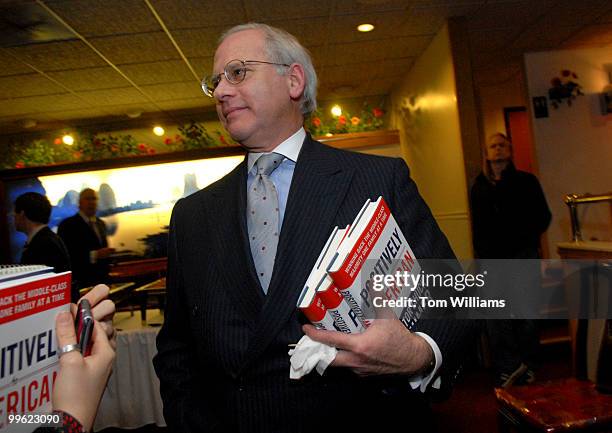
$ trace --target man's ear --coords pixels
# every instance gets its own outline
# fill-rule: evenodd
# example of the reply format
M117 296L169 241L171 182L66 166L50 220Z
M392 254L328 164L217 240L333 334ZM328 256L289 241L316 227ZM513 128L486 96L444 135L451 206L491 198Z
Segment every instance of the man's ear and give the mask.
M289 93L292 99L297 100L301 98L304 92L305 87L306 83L305 73L304 69L302 65L297 63L292 63L289 67L287 74L289 85Z

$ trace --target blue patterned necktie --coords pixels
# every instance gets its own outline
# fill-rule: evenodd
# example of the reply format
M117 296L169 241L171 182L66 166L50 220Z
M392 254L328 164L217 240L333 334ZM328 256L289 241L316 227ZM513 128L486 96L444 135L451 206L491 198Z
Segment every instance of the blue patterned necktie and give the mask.
M262 154L256 162L257 174L247 194L247 224L251 251L255 266L263 291L267 293L274 265L278 242L280 226L278 194L274 185L269 176L281 163L284 157L279 153Z

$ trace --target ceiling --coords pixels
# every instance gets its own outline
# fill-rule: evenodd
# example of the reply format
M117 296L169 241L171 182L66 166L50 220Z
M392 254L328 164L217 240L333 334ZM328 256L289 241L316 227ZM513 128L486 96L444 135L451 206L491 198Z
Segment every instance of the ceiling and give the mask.
M185 0L60 0L14 1L0 0L0 135L68 125L88 124L103 120L127 119L127 113L169 120L176 119L178 114L212 111L213 101L202 94L200 78L210 71L217 38L229 26L250 21L265 22L285 29L296 35L311 52L320 78L319 100L388 94L426 47L449 16L464 16L467 20L476 80L481 85L489 85L516 78L523 52L578 47L612 47L612 0L307 0L235 0L213 1ZM357 33L354 28L365 21L377 26L371 33Z

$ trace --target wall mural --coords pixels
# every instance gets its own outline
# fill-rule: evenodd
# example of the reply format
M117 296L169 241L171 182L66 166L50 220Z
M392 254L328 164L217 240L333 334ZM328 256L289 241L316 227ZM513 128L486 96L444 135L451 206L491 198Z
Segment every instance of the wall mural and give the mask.
M98 215L107 223L109 244L123 254L144 257L162 257L166 255L168 226L172 209L176 201L197 191L219 179L236 167L242 161L243 156L227 157L112 169L45 176L6 182L7 209L12 209L15 198L24 192L33 191L45 194L53 205L53 209L49 225L55 232L60 221L78 212L78 195L83 188L92 188L99 193ZM18 263L26 236L15 231L13 218L9 215L10 248L13 262Z

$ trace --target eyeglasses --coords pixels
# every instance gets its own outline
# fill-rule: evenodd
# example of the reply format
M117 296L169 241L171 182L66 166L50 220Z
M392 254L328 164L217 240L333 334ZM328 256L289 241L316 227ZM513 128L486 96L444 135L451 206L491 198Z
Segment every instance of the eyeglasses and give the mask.
M201 85L203 91L207 96L212 97L221 80L222 75L224 75L229 83L234 84L239 84L245 79L247 70L248 72L247 64L267 64L288 67L291 65L264 61L248 60L240 60L236 59L230 61L225 65L223 73L207 76L202 80Z

